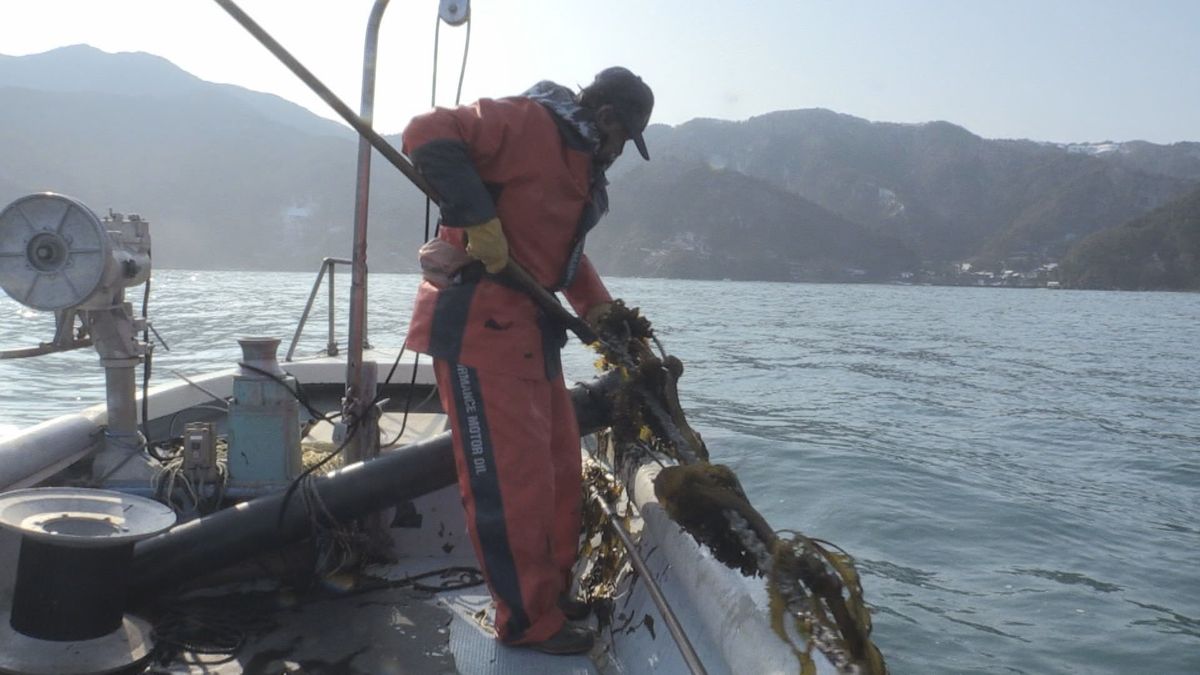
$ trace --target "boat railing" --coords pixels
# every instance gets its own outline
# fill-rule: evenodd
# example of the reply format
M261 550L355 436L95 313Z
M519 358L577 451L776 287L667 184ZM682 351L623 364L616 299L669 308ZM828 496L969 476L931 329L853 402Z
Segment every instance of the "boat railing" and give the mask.
M330 356L337 356L339 352L335 329L336 304L335 283L335 270L338 265L352 265L352 260L344 258L330 257L324 257L322 263L286 354L285 361L292 361L296 349L321 287L322 280L328 276L328 309L327 314L328 332L325 353ZM365 325L363 331L364 347L370 348L366 343Z

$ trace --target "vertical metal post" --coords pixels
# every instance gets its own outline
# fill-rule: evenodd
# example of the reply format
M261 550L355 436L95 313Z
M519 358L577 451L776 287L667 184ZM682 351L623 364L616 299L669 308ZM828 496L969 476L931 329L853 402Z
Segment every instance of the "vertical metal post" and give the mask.
M136 379L135 365L137 361L133 359L102 359L102 364L105 368L107 415L106 427L110 437L128 438L131 445L137 446L136 437L139 431L137 418Z
M132 315L132 306L124 301L124 289L114 295L110 308L86 311L86 323L105 371L107 412L104 448L93 461L93 476L117 481L138 480L151 476L145 463L130 460L142 449L138 425L135 367L141 362L147 347L137 339L138 326Z
M332 284L335 264L351 264L349 259L327 257L323 260L297 326L285 357L285 361L291 361L313 307L322 282L327 273ZM332 287L329 291L328 316L327 353L332 356L337 354L337 349L334 320L335 314L335 295Z
M367 235L372 143L360 136L358 155L350 307L347 361L347 385L344 406L346 420L363 420L353 444L347 450L347 463L353 463L378 454L378 432L370 422L371 416L368 408L375 394L374 389L366 392L363 368L363 347L366 336L367 265ZM376 0L370 15L365 39L360 113L359 118L367 125L372 125L379 26L389 0Z
M328 329L327 347L326 351L329 356L336 356L338 352L335 329L335 263L327 259L325 272L328 277L328 309L327 313Z

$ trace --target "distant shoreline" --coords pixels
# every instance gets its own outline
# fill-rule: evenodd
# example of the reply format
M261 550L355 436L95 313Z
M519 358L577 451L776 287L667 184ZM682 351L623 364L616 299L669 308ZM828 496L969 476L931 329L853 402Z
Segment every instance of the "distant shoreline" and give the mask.
M1106 292L1155 292L1200 293L1200 289L1182 289L1162 288L1140 289L1110 288L1083 288L1062 286L1058 288L1049 288L1045 285L1020 285L912 282L897 280L854 281L846 280L801 280L708 278L704 279L659 276L645 277L601 274L606 279L653 280L678 281L697 281L707 283L753 283L878 286L943 287L954 287L980 289L1097 291ZM263 269L224 267L203 268L162 266L154 268L159 271L186 272L224 272L228 273L241 272L266 273L311 274L315 279L319 263L312 270L294 269ZM420 272L415 271L374 271L369 274L406 275L418 276Z

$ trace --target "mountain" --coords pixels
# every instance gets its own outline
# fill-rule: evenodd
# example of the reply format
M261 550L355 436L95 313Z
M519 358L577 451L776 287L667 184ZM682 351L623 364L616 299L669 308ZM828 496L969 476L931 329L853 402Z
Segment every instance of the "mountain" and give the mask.
M1060 275L1064 285L1077 288L1138 290L1200 290L1200 186L1188 194L1128 223L1093 234L1073 247L1061 263Z
M755 177L693 161L658 157L617 176L609 189L613 197L610 213L588 242L589 256L604 261L605 270L619 275L709 279L766 280L879 280L916 267L917 255L893 237L874 233L811 202Z
M356 138L352 130L336 122L315 115L305 108L275 95L254 91L233 85L207 82L186 72L162 57L140 52L110 54L87 45L74 45L39 54L19 57L0 56L0 85L34 90L69 93L83 93L92 92L121 95L144 99L166 99L190 96L202 96L213 101L226 99L235 104L247 106L275 122L284 124L309 134L334 136L351 139Z
M88 47L73 47L33 56L0 59L0 169L0 203L33 191L51 190L73 195L96 209L139 213L151 221L157 265L210 268L316 269L323 256L350 254L357 144L353 133L279 98L233 87L202 82L158 57L145 54L106 54ZM413 222L407 232L384 227L375 240L414 251L421 241L420 204L411 188L395 171L375 171L371 213L377 223Z
M1136 141L1067 145L1014 140L987 140L949 122L893 125L817 109L774 112L741 122L699 119L678 126L652 125L645 133L655 161L645 164L629 152L610 170L612 211L589 240L589 254L602 271L624 275L754 279L873 280L961 261L1018 269L1056 260L1086 236L1140 216L1183 194L1200 180L1200 143L1164 146ZM74 195L95 208L137 212L151 221L158 266L315 270L324 256L350 255L357 141L351 130L274 96L200 80L159 57L141 53L110 54L82 45L29 56L0 58L0 206L30 191L52 190ZM376 156L371 190L371 269L378 271L416 271L415 251L424 237L424 199L400 174Z
M841 216L897 237L926 259L992 262L1018 256L1033 259L1056 259L1078 238L1160 205L1184 191L1200 173L1200 159L1193 166L1192 147L1184 145L1170 160L1152 144L1131 145L1131 152L1108 157L1030 141L986 140L946 121L917 124L879 123L820 109L775 112L741 122L695 120L674 128L654 128L648 140L657 156L700 161L757 177L812 201Z
M1153 174L1165 175L1192 181L1200 180L1200 142L1181 142L1168 145L1159 145L1142 141L1115 142L1106 141L1097 143L1064 144L1059 146L1071 152L1088 154L1099 158L1109 163Z

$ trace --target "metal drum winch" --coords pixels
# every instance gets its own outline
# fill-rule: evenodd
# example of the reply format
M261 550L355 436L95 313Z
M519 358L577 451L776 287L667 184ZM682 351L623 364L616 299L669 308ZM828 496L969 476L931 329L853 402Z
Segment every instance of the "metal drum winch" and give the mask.
M152 500L108 490L51 487L26 489L0 494L0 526L18 533L22 537L11 610L0 610L0 673L20 673L26 675L93 675L123 670L147 657L152 649L149 623L125 614L130 582L129 576L135 543L170 528L177 519L172 509Z

